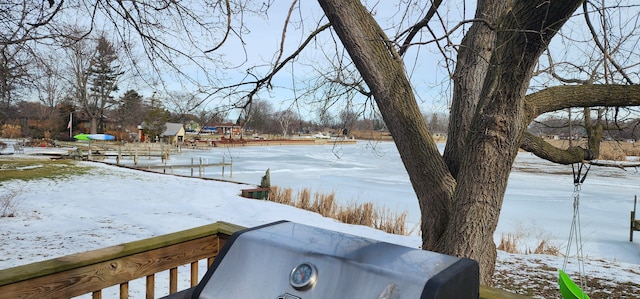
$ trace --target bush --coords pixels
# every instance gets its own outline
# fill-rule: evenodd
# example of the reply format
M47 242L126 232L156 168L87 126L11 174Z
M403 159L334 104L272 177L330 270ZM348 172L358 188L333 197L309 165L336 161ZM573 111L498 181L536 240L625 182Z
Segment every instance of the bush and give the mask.
M20 126L9 124L5 124L0 128L2 138L13 138L20 137L21 135L21 130Z
M15 217L17 207L17 203L16 198L18 195L22 193L23 187L19 187L17 190L5 189L6 193L0 194L0 217Z

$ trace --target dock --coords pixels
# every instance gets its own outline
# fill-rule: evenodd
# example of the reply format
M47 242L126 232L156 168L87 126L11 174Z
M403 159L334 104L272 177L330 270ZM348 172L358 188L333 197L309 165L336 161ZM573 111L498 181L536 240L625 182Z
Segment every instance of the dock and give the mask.
M190 176L194 178L194 170L197 169L198 177L203 178L206 168L215 167L221 167L222 171L222 176L225 177L225 168L228 167L229 171L229 176L233 176L233 162L229 163L225 161L223 156L223 161L218 163L204 163L202 158L199 159L199 163L194 163L193 157L190 164L171 164L149 165L140 165L130 166L133 168L140 169L153 170L157 170L162 169L161 173L166 173L173 174L173 169L182 169L186 168L191 170ZM169 170L169 172L166 171Z

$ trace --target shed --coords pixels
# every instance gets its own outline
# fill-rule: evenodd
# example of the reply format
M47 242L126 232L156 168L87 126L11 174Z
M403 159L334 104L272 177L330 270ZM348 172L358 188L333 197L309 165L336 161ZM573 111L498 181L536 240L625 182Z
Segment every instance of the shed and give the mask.
M174 144L178 143L182 143L184 141L185 131L185 130L182 124L178 123L171 123L167 122L165 131L160 135L163 138L167 139L169 143Z

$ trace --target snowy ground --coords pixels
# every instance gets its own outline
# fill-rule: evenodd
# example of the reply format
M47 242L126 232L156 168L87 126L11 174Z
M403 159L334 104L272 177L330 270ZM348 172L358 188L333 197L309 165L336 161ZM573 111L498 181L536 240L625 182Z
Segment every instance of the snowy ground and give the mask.
M269 202L247 199L238 196L243 185L134 171L90 162L78 162L93 169L90 174L60 178L54 180L14 181L3 183L1 192L17 191L15 217L0 217L0 270L11 267L173 232L219 221L224 221L250 227L281 220L287 220L417 248L421 242L419 236L400 236L388 234L365 227L342 224L316 214ZM636 233L637 243L631 243L616 236L607 244L607 236L602 236L585 248L592 248L587 252L586 275L589 279L587 290L592 298L640 298L640 233ZM557 269L562 268L564 259L558 256L525 254L511 254L499 252L495 281L497 285L533 295L538 298L559 298L556 279ZM522 209L514 208L505 201L501 221L515 221L538 211L542 207L528 207L528 202L518 203ZM525 175L533 162L526 159L517 165L521 170L514 171L516 180L509 185L518 185L517 175L526 176L521 179L539 179ZM131 298L143 298L143 287L131 286ZM553 209L548 207L545 215L537 215L541 220L554 215ZM590 218L586 227L606 226ZM617 216L621 222L628 222L629 204L625 214ZM570 258L569 273L574 275L576 260ZM633 176L624 183L637 186L637 177ZM608 210L605 202L598 206L605 215ZM528 211L527 215L521 215L523 209ZM557 170L545 167L552 173ZM607 184L603 189L613 187ZM566 232L567 224L561 232ZM157 284L162 284L160 277Z

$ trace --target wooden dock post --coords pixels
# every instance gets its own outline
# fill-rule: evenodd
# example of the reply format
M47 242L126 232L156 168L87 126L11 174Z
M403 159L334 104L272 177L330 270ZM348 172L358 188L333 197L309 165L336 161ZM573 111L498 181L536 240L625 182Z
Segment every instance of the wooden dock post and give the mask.
M118 154L116 158L116 165L120 165L120 161L122 153L122 144L120 144L118 148Z
M633 242L633 234L634 230L639 230L640 232L640 220L635 220L636 207L637 201L637 196L638 195L634 196L634 207L630 214L630 236L629 241L632 242Z
M227 157L223 155L222 166L222 177L224 177L225 169L225 165L226 165L225 161L225 157Z

